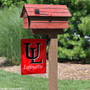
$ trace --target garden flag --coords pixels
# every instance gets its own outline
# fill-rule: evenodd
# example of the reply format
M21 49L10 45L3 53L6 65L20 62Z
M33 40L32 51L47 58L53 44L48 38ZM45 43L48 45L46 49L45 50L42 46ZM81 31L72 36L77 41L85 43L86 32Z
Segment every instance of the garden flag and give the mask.
M46 73L46 40L44 39L21 39L21 75L34 74L39 74Z

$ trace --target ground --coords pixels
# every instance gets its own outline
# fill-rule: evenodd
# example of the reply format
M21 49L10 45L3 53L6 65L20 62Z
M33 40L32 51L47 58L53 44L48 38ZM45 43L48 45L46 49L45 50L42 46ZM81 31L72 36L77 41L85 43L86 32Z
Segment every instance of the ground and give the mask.
M64 79L79 80L90 80L90 65L88 64L77 64L63 63L58 63L58 79L61 79L59 80ZM20 69L20 65L18 66L5 66L1 65L4 61L5 63L5 59L7 58L0 57L0 69L3 70L10 72L17 73L21 74L19 73L21 72ZM36 74L32 75L33 76L39 77L48 78L48 71L49 73L48 68L48 59L47 62L47 73L45 74L38 74L34 75Z

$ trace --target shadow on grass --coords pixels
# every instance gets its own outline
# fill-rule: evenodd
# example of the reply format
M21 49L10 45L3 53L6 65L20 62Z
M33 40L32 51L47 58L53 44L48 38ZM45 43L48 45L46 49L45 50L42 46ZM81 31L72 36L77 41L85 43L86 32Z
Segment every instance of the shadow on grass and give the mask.
M8 60L4 61L4 62L0 64L0 68L1 67L13 66L13 64L9 61Z

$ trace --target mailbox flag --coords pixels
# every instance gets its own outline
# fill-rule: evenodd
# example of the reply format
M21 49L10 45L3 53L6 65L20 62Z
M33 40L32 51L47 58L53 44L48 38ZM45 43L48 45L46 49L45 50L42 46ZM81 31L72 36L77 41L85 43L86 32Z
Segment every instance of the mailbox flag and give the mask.
M39 74L46 73L46 40L44 39L21 39L21 75L34 74Z

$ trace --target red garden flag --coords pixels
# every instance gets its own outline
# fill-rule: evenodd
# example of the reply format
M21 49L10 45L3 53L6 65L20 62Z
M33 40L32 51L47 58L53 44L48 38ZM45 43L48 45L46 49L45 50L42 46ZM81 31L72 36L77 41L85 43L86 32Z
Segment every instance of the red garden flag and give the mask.
M21 39L21 75L32 74L39 74L46 73L46 40L44 39Z

